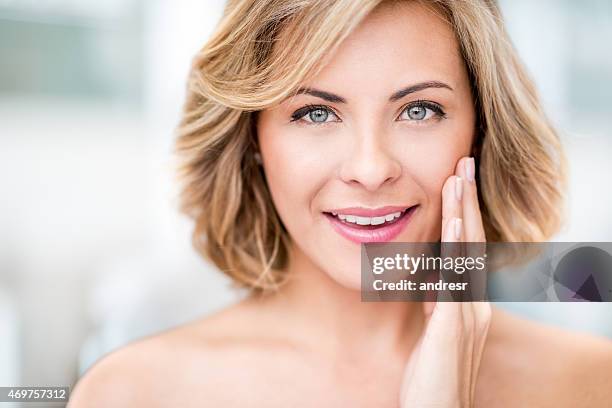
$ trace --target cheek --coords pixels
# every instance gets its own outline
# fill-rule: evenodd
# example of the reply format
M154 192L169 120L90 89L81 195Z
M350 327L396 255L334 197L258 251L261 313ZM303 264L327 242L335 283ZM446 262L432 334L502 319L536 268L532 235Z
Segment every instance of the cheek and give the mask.
M423 207L422 215L424 224L418 238L428 241L437 240L441 225L442 203L442 188L447 179L455 173L456 165L461 158L470 154L472 139L472 128L463 124L451 124L444 128L428 134L410 135L410 142L398 144L403 150L400 157L406 157L403 161L404 173L409 175L418 186L422 193Z
M413 174L421 186L428 194L441 194L442 187L447 178L455 173L456 165L461 158L470 154L473 136L473 125L470 112L463 112L458 116L462 120L446 119L430 131L410 135L408 141L401 145L405 150L404 157L411 158L404 163L409 174Z
M279 215L290 233L303 234L311 223L312 210L311 208L312 198L329 176L329 170L325 166L332 163L331 158L325 156L330 154L328 149L323 148L316 140L309 139L275 127L261 127L259 131L259 142L262 155L267 182L275 205Z
M454 144L449 146L440 139L439 141L428 143L420 154L415 155L415 159L406 164L406 173L411 174L426 194L430 204L441 202L441 193L443 185L447 178L454 173L455 166L464 153L460 145Z

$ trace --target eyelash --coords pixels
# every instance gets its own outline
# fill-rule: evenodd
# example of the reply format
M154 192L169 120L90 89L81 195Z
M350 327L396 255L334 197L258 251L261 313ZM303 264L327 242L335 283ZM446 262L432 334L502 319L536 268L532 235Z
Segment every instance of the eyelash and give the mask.
M434 113L435 117L423 120L408 120L414 122L426 122L432 119L437 120L444 119L446 118L446 114L441 105L437 104L437 103L425 100L417 100L409 103L404 106L400 111L399 117L406 111L411 108L416 107L422 107L430 110Z
M337 118L339 117L333 109L328 106L322 105L315 105L309 104L295 111L291 116L291 122L296 122L301 121L304 117L312 112L317 110L321 110L325 111L329 114L333 115ZM305 123L309 125L320 125L330 123L330 122L317 123L313 122L303 121Z
M323 125L340 121L338 120L327 122L321 122L319 123L302 120L305 116L316 110L323 110L339 119L339 116L331 107L323 105L315 105L309 104L295 111L291 116L291 122L302 122L308 125ZM409 103L402 107L398 116L399 117L408 109L415 107L421 107L432 110L437 120L446 118L446 114L440 105L434 102L423 100L417 100ZM428 119L420 120L407 120L411 122L427 122L433 118Z

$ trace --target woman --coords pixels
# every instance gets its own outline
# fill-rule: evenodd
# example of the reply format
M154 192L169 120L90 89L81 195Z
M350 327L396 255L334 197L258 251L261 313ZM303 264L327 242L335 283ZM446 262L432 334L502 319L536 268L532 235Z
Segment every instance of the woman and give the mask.
M288 407L509 407L610 406L612 350L609 342L524 321L481 303L360 302L360 242L546 241L557 230L562 213L563 163L561 148L503 28L497 5L487 0L435 1L230 0L215 34L194 60L178 145L184 165L183 207L195 220L194 243L201 252L251 294L245 300L210 317L131 344L107 356L83 377L72 396L70 407Z

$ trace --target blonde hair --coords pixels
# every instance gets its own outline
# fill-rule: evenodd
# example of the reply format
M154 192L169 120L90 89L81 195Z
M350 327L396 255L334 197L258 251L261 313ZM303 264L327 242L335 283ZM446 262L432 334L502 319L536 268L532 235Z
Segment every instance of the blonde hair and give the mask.
M275 210L261 169L254 157L257 146L255 123L257 111L273 106L296 90L305 79L323 66L326 60L368 13L385 0L230 0L215 33L194 59L188 82L187 100L178 132L177 149L181 161L182 209L195 220L193 238L196 249L211 260L237 283L255 289L273 288L284 281L290 238ZM476 158L482 215L487 241L524 242L545 241L558 230L563 214L562 202L565 185L565 160L558 137L542 110L535 88L521 64L505 30L497 4L490 0L436 0L424 2L440 13L454 29L470 76L478 116L474 152Z

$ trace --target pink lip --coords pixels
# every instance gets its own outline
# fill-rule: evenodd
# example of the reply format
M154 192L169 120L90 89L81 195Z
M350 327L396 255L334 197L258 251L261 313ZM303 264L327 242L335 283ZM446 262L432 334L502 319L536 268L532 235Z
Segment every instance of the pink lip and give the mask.
M369 229L358 226L354 227L325 212L324 214L330 222L335 231L352 242L359 243L387 242L392 240L398 236L405 228L418 208L418 204L405 211L399 219L393 223ZM354 215L374 217L372 216L378 216L392 212L404 210L407 207L384 207L381 209L370 210L361 208L362 212L357 212L358 208L345 209L332 211L341 214L345 212Z

